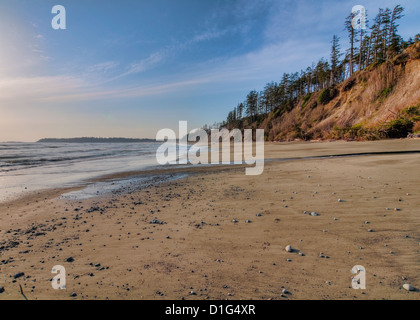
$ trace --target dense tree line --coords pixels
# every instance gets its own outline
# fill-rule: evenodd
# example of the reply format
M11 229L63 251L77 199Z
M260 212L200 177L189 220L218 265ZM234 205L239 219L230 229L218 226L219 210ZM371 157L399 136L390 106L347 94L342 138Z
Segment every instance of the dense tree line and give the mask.
M323 58L300 72L283 74L280 81L268 83L261 92L254 90L249 93L244 102L238 104L228 115L226 121L218 125L224 127L248 117L252 123L257 116L267 114L274 111L281 113L292 109L297 99L342 82L352 75L355 71L359 71L374 63L378 64L392 59L406 48L420 39L420 34L416 36L414 40L410 38L407 42L398 33L398 22L403 16L404 8L398 5L392 9L380 9L371 26L366 18L366 29L352 27L352 21L356 17L354 13L350 14L345 21L345 30L348 34L349 48L344 54L341 50L340 38L334 34L331 44L331 54L329 60Z

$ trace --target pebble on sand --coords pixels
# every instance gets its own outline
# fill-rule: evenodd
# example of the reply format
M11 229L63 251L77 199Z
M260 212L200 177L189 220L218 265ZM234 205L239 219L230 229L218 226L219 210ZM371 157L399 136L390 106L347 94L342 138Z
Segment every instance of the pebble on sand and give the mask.
M316 212L312 212L311 215L312 216L318 216L320 215Z
M404 284L403 287L405 290L410 291L415 291L415 288L409 284Z
M287 245L289 246L286 246L285 250L287 251L285 252L291 252L289 253L293 252L293 249L291 245Z
M25 274L22 272L18 272L20 273L16 273L13 277L15 280L24 276Z

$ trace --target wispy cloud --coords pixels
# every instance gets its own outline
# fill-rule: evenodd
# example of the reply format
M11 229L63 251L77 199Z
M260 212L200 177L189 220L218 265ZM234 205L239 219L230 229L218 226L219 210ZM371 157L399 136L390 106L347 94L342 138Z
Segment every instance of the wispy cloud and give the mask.
M77 92L83 88L84 82L80 79L74 77L62 76L57 76L53 77L9 77L0 79L0 101L8 101L19 100L32 101L36 100L40 101L43 97L47 97L56 94L62 94L66 92Z
M120 64L120 62L114 61L108 61L100 63L87 67L86 70L89 73L96 73L103 74L107 73L112 70L113 70L119 66Z
M228 33L228 30L224 29L226 30L215 30L209 31L211 30L202 33L195 36L189 41L186 43L190 44L197 43L205 41L209 41L215 39L217 39L223 36Z
M163 60L164 56L165 55L161 52L155 52L157 53L153 53L148 57L138 62L133 63L129 66L128 70L119 76L120 77L124 77L129 75L141 73L146 71L155 66Z
M134 86L114 86L109 88L103 84L92 84L89 79L73 76L49 77L20 78L0 80L0 91L4 93L0 96L0 100L18 98L23 96L27 99L36 101L55 102L85 101L153 96L160 96L177 91L188 91L193 87L202 85L228 83L233 84L251 80L260 82L263 87L264 81L275 80L284 71L290 72L295 70L287 70L290 64L302 63L302 68L310 63L304 52L298 54L295 49L299 45L299 41L292 41L286 43L268 46L254 52L231 58L227 60L201 64L198 68L187 73L181 73L171 79L155 79L153 84ZM92 70L107 70L116 66L116 62L107 62L91 67ZM323 49L321 45L313 44L308 44L308 48L313 52L321 52ZM133 72L140 72L147 64L138 69L134 68ZM147 61L161 61L151 59Z
M248 0L240 12L234 13L241 19L252 17L256 11L261 10L261 4L266 8L268 4L272 5L265 29L265 35L274 35L278 29L279 36L268 36L263 44L249 52L242 52L234 56L213 57L191 65L187 70L183 69L167 74L151 75L149 79L139 78L138 83L118 81L130 76L139 75L156 67L164 64L169 56L178 54L190 46L240 32L246 27L247 23L238 23L225 28L215 26L194 35L188 40L162 49L151 54L145 58L125 65L119 61L106 61L86 67L83 74L75 75L69 74L59 77L27 77L0 79L0 100L25 97L37 101L60 101L65 102L72 101L95 100L152 96L160 96L171 92L184 90L188 92L191 87L210 84L228 83L232 86L249 85L257 82L262 89L266 81L279 80L283 72L294 72L301 68L305 68L329 51L329 44L303 35L304 39L300 38L288 37L283 34L292 29L300 30L308 25L305 19L316 4L303 6L301 2L294 3L290 1L282 3L268 0L262 0L251 4ZM310 18L311 23L316 24L315 19L325 19L333 15L324 4L318 16ZM280 21L290 12L297 16L286 20L294 23L293 29ZM41 59L50 59L34 44L32 51L40 54ZM327 22L318 23L317 28L326 28ZM302 51L302 42L306 43Z

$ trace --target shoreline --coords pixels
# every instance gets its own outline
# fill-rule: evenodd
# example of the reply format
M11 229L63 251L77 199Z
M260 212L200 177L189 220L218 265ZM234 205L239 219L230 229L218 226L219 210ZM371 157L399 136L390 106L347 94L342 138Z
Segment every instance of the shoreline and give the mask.
M19 195L12 199L0 202L0 206L8 206L16 204L16 203L25 202L29 199L33 200L34 198L45 199L45 197L50 198L59 198L60 195L75 191L81 191L89 186L99 182L111 183L117 180L127 180L152 176L178 175L180 174L195 175L208 172L223 172L232 170L236 170L240 168L245 168L245 165L215 165L195 166L187 165L183 166L175 165L173 166L166 166L166 168L158 169L156 166L150 169L122 172L107 174L81 181L77 185L68 187L48 188L32 191ZM107 193L101 194L97 196L110 196L111 192ZM156 181L156 184L164 182L166 181L162 178L161 181Z
M325 140L282 142L265 142L265 163L272 161L278 161L282 162L286 161L309 160L320 159L332 157L367 156L376 155L386 155L402 153L416 153L420 152L420 139L410 139L392 139L373 141L349 141L343 140L329 141ZM190 165L181 165L177 164L161 166L157 164L138 170L120 171L113 173L102 174L95 177L81 180L68 187L54 187L25 192L19 195L12 196L10 199L0 202L0 204L5 204L16 201L25 201L25 197L31 197L35 194L48 194L50 191L63 189L63 193L82 190L92 184L100 182L112 182L112 180L119 180L150 176L155 175L157 176L170 174L191 173L216 170L228 170L236 168L247 168L246 164L235 165L211 164L194 166ZM328 151L312 147L322 145L334 146L335 152ZM357 150L363 150L363 152L355 153L347 153L349 147L357 146ZM378 150L373 153L367 149L374 144ZM286 155L290 153L297 156L291 158ZM283 157L277 157L280 153ZM230 156L233 157L232 151Z

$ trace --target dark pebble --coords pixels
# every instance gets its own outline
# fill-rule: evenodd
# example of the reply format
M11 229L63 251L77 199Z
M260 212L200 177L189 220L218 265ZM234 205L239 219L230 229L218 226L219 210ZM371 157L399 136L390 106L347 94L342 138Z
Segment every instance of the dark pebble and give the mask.
M15 279L17 279L23 277L25 274L22 272L20 272L16 274L12 277Z

